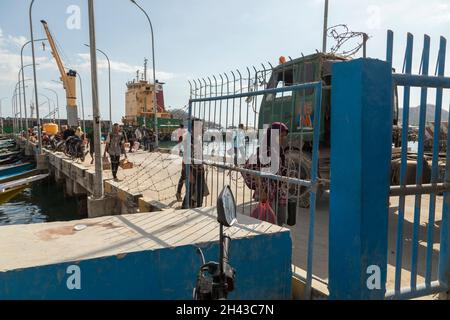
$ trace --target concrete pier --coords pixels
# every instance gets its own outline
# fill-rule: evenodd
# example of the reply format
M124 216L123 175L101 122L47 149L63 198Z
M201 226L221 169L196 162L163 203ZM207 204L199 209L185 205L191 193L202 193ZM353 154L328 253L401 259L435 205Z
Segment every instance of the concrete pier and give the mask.
M109 201L104 200L88 205L88 217L96 217L104 215L127 214L141 212L149 212L170 209L176 209L181 207L181 203L177 202L175 196L178 180L181 174L182 160L178 155L167 152L152 152L139 151L128 155L129 160L134 164L133 168L125 170L119 167L118 175L119 181L114 181L110 170L103 170L105 198L118 198L114 205ZM84 195L87 197L93 193L93 187L95 171L94 165L90 163L91 159L88 154L84 162L78 160L74 161L65 156L62 152L54 152L44 149L44 154L35 157L40 169L49 171L56 182L62 183L68 197ZM251 191L244 187L244 182L240 174L229 175L218 171L214 168L210 168L206 178L210 188L210 195L205 198L204 204L211 206L216 204L217 197L222 189L216 186L230 185L234 193L238 204L247 203L251 198ZM33 153L36 147L33 143L17 138L25 149ZM246 207L247 212L252 208ZM103 208L101 203L106 204ZM104 149L102 144L102 154Z

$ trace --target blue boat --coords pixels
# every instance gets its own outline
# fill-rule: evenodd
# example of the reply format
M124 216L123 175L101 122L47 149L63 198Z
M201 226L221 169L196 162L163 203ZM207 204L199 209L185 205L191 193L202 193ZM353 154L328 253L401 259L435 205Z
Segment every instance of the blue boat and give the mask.
M21 153L20 151L8 151L4 152L0 152L0 160L8 158L12 156L15 156Z
M16 163L14 164L2 166L0 168L0 180L28 171L32 170L33 169L35 165L32 163Z

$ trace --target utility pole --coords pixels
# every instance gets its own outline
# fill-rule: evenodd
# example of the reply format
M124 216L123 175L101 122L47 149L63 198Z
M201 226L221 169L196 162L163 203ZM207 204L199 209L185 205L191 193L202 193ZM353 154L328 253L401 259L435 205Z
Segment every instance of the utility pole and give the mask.
M363 33L363 58L366 58L367 52L366 48L367 42L369 38L369 36L365 33Z
M2 97L4 98L0 98L0 119L1 133L4 134L4 125L2 111L2 102L3 100L9 98L7 97Z
M94 5L93 0L88 0L89 22L90 53L91 71L92 102L93 110L93 136L94 142L95 164L95 170L93 194L93 199L98 199L102 198L104 193L103 186L103 170L101 150L101 139L100 116L98 93L97 63L97 55L95 33Z
M28 121L27 111L26 104L27 106L26 95L26 90L23 90L23 96L25 116L25 128L27 129L25 134L27 139L29 138L28 135L28 130L29 126ZM30 41L28 41L22 46L21 51L21 62L22 82L22 87L24 88L25 86L24 81L25 83L24 72L23 53L25 46L31 43L31 39ZM41 41L45 41L48 39L43 38L34 40L32 41L36 42Z
M35 56L34 38L33 29L32 13L32 9L34 2L34 0L32 0L29 7L29 22L32 53L33 72L34 86L35 99L36 111L37 120L38 142L38 149L37 153L40 154L42 153L42 141L41 126L41 122L39 116L38 90L37 83L36 65Z
M81 104L82 106L82 118L83 132L85 132L86 134L85 119L84 106L83 89L82 80L80 74L81 73L77 73L80 85Z
M329 1L327 0L325 0L324 17L323 36L323 43L322 52L325 53L326 53L327 49L327 38L328 20L328 7Z

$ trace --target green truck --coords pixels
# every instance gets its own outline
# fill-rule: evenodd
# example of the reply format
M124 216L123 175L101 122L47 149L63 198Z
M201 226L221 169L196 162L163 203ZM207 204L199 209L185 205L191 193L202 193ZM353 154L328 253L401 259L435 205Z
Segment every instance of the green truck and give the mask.
M289 129L288 142L289 147L286 151L289 176L310 180L312 159L313 125L315 102L315 93L313 88L296 91L273 94L265 94L261 101L258 128L262 130L264 125L279 121L287 125ZM319 170L319 176L322 182L321 190L318 190L318 196L323 188L327 188L330 174L330 141L332 70L333 64L349 60L348 58L333 54L316 53L283 63L274 68L267 85L267 89L321 81L322 85L322 102L320 118ZM394 146L399 146L400 138L397 124L398 114L398 104L395 93L394 110ZM309 207L309 193L306 187L301 187L299 196L300 206ZM297 197L297 191L295 186L291 186L289 192L292 197Z

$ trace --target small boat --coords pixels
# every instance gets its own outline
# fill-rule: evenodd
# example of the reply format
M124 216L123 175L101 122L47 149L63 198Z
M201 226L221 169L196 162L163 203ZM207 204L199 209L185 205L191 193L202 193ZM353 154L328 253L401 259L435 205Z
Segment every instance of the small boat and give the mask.
M32 169L34 170L29 170L24 172L20 172L16 174L3 178L0 179L0 185L5 183L8 182L25 178L37 175L41 172L40 171L36 169Z
M7 202L13 198L20 193L32 183L43 179L48 177L50 174L39 174L32 176L11 181L0 184L0 204Z
M11 147L16 145L16 142L13 140L2 140L4 141L0 141L0 148L4 148Z
M19 173L21 173L33 169L35 165L32 163L24 163L18 162L20 163L16 163L8 165L0 166L0 179L3 179Z
M19 187L13 188L0 193L0 204L2 204L8 202L23 191L25 188L26 190L26 186L21 186Z
M0 166L2 165L6 165L16 163L21 160L21 158L17 156L12 156L2 159L0 159Z
M11 156L14 156L20 154L20 151L9 151L9 150L6 152L0 152L0 160L7 158Z

